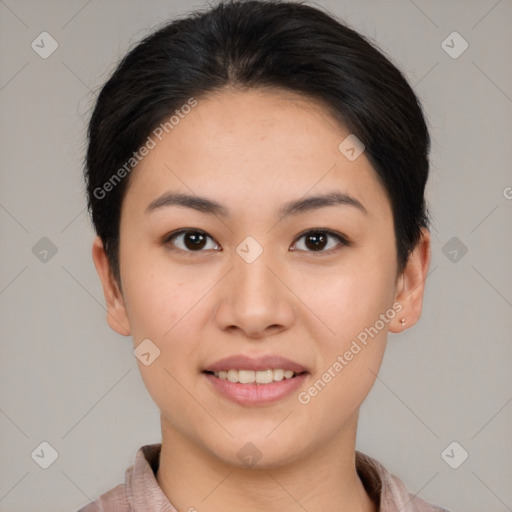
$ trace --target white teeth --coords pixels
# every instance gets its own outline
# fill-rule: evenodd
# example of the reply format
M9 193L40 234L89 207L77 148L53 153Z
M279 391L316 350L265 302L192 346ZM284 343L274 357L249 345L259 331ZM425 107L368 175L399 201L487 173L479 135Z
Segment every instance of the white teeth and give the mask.
M248 370L241 370L231 369L227 371L214 372L214 375L222 380L227 380L236 383L249 384L253 383L262 384L267 384L276 381L280 381L284 379L291 379L295 374L292 370L276 369L270 369L258 371Z
M252 383L256 381L255 376L255 371L245 370L239 370L238 373L238 381L243 384L250 383Z
M273 379L274 381L278 381L283 380L285 372L283 369L277 369L273 370Z
M255 381L259 384L267 384L273 382L274 379L273 374L273 370L267 369L269 370L257 371L255 373Z

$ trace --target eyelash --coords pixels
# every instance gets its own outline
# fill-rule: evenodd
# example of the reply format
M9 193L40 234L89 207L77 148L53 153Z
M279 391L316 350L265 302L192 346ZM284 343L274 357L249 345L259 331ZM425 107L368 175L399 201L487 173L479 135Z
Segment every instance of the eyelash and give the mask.
M298 251L314 254L323 255L328 255L338 251L343 246L350 246L353 244L346 237L338 233L328 229L315 228L305 231L298 235L293 245L297 244L299 240L309 234L325 234L337 239L340 243L336 247L326 250L313 251L303 250ZM171 250L181 252L187 255L193 255L197 253L208 252L205 250L194 251L177 248L170 242L182 234L193 233L204 235L212 240L215 240L203 230L190 228L184 228L168 234L163 238L163 243L170 245ZM216 241L215 244L219 245Z

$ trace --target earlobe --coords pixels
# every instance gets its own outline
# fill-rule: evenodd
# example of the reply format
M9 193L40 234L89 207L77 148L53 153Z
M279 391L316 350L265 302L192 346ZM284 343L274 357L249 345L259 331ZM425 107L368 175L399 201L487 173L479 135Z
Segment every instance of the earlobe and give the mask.
M407 264L403 272L398 279L395 301L401 304L402 309L390 325L390 331L396 333L401 332L406 328L410 327L416 323L421 316L426 279L430 262L431 249L430 242L430 232L425 228L421 228L421 236L419 241L409 256Z
M107 313L107 322L112 329L119 334L125 336L129 336L131 332L123 296L116 281L113 276L109 262L105 252L101 238L96 235L92 248L92 257L99 277L101 282L106 303Z

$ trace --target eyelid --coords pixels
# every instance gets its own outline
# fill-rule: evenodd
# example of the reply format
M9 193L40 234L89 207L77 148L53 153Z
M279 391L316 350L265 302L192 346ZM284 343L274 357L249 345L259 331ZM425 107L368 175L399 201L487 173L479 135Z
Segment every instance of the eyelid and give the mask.
M163 237L162 241L164 245L171 245L173 250L189 255L208 252L209 251L203 250L194 251L190 250L184 250L177 247L170 243L173 239L185 233L189 233L189 232L201 234L210 239L220 248L220 245L214 238L205 231L201 229L197 228L181 228L179 229L167 234Z
M311 251L300 251L309 254L316 254L320 255L324 254L330 254L340 249L340 246L351 246L352 242L344 235L336 231L327 228L323 228L310 228L300 233L296 238L292 246L296 244L301 238L308 234L313 233L322 233L335 238L340 242L336 247L327 250ZM291 249L294 251L296 249Z
M307 254L321 255L330 254L339 250L341 246L351 246L352 242L344 235L331 229L318 227L319 228L309 228L299 233L292 244L291 251L303 252ZM337 239L339 244L333 248L327 250L311 251L293 249L293 248L301 238L311 233L322 233ZM182 234L191 232L201 234L212 240L220 248L220 244L210 235L204 230L197 228L181 228L177 230L167 234L163 237L162 241L164 245L170 244L173 250L189 255L208 252L210 250L199 250L195 251L191 250L184 250L177 247L169 242ZM219 251L223 251L221 247Z

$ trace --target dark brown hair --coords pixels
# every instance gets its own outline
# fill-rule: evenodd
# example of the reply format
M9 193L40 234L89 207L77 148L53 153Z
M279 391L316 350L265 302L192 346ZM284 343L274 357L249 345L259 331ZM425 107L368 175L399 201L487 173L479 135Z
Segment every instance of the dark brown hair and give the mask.
M122 60L98 96L89 125L85 172L89 210L96 231L103 241L114 277L120 283L119 252L119 232L121 204L130 181L131 169L137 165L134 155L154 129L189 101L228 86L246 88L277 87L299 93L328 106L335 117L365 144L365 153L387 192L393 211L399 273L404 268L410 252L420 239L420 227L428 227L428 217L424 197L429 165L430 138L419 101L403 75L377 47L360 34L320 9L297 2L255 1L225 1L202 11L196 11L184 18L170 21L137 44Z

